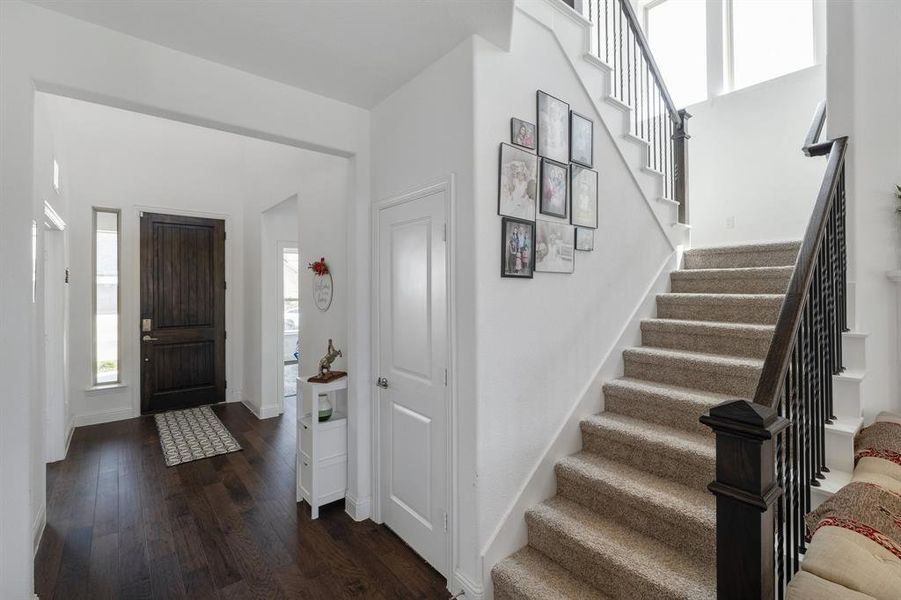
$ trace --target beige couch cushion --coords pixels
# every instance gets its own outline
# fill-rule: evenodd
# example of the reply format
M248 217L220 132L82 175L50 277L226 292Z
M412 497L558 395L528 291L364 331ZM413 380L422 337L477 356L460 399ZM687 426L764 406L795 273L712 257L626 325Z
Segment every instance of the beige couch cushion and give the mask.
M788 587L786 596L788 600L874 600L873 596L857 592L802 570L793 577Z
M880 458L870 457L863 457L858 460L852 477L852 481L861 481L873 483L896 493L901 493L901 466Z
M817 530L801 564L801 569L806 572L864 594L870 595L877 599L896 600L901 596L901 560L887 549L875 542L853 531L838 527L826 526Z
M871 465L868 469L878 471L887 476L892 477L901 481L901 417L887 413L880 413L873 424L860 430L854 439L855 466L866 460ZM885 464L879 464L875 461L879 461Z

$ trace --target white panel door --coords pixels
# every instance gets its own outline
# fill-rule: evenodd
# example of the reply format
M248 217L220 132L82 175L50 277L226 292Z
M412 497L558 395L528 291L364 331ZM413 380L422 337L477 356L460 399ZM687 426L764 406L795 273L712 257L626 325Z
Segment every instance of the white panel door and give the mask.
M379 316L379 377L384 378L379 388L381 501L383 521L437 570L447 577L447 475L448 471L446 381L447 353L447 315L445 225L445 191L441 190L379 211Z

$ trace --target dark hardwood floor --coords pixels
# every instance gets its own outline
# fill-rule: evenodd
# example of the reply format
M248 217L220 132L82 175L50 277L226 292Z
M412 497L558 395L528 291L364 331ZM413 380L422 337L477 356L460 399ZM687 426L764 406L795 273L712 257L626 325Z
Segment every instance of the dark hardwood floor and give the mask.
M310 520L308 505L295 503L294 472L295 427L293 402L289 402L284 416L260 422L241 404L216 405L213 409L243 447L242 451L167 468L163 461L152 416L76 429L67 459L47 466L48 521L35 563L36 591L41 599L117 598L264 599L289 598L332 599L345 598L412 599L449 598L443 578L388 529L369 521L354 523L344 511L343 500L323 508L317 521Z

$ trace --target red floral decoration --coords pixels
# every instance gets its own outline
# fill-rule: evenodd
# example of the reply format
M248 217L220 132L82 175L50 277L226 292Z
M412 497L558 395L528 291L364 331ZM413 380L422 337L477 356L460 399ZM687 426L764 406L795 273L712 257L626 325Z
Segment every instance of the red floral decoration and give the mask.
M321 257L319 260L308 264L308 269L312 270L315 274L320 276L330 273L324 257Z

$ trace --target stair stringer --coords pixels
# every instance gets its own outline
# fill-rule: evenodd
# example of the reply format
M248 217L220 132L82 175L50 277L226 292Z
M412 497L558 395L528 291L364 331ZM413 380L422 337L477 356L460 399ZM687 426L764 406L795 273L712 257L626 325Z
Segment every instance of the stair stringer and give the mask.
M671 272L679 268L681 261L681 250L676 250L666 258L623 327L618 337L584 387L560 426L538 459L480 553L483 599L493 600L494 589L491 578L491 571L495 564L527 545L528 530L525 518L527 510L555 495L557 491L556 466L561 459L579 452L583 443L581 423L587 415L596 414L604 410L604 395L602 390L604 383L622 376L624 367L623 351L641 344L641 321L656 315L656 296L669 290Z
M826 466L830 469L820 481L820 486L811 488L811 509L815 508L851 481L854 465L854 438L863 425L863 413L865 394L866 370L866 342L868 333L850 331L842 334L843 362L846 370L833 377L833 412L836 419L825 427ZM849 296L852 289L849 285Z
M678 204L668 200L661 200L663 193L663 179L661 174L647 168L646 143L630 135L633 110L610 95L610 80L612 69L591 52L591 40L592 24L558 0L518 0L515 8L550 32L566 58L600 118L600 125L606 130L618 151L619 157L644 198L646 204L672 248L689 245L690 226L678 223Z

